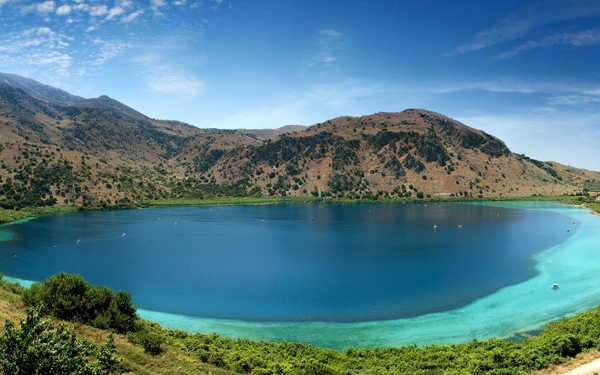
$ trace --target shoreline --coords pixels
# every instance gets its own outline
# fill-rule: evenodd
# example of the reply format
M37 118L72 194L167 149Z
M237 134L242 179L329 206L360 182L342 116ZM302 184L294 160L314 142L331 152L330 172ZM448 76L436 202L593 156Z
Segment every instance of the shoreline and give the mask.
M600 293L587 292L584 296L580 289L577 302L553 306L549 305L539 306L536 312L526 310L519 301L528 290L523 285L529 283L538 283L538 287L530 288L534 294L542 291L542 298L548 298L545 288L553 282L555 277L565 282L565 294L568 287L567 278L577 274L572 268L570 276L555 276L558 272L545 270L549 267L553 267L553 258L575 251L586 251L588 247L577 246L577 237L580 233L576 233L564 242L535 255L537 265L538 275L524 282L503 288L462 307L453 310L423 315L417 317L391 320L345 323L303 322L251 322L232 320L203 318L143 309L138 310L141 318L158 323L165 328L180 329L190 332L216 332L227 337L247 338L253 340L309 342L321 346L339 349L344 349L349 346L360 347L383 347L411 345L450 344L476 339L485 339L491 337L510 339L524 333L543 328L548 322L585 311L597 305L600 300ZM597 234L600 227L597 216L587 216L592 210L560 205L547 209L557 210L566 215L576 217L589 224ZM525 314L520 322L525 324L516 324L501 311L497 306L508 305L507 311L514 313L523 309ZM512 200L513 204L496 201L499 206L518 204L533 200ZM509 298L502 297L508 290L513 290L513 296ZM489 202L478 200L474 202L484 204ZM538 279L542 276L548 278L542 282ZM530 210L544 207L529 207ZM558 259L567 263L569 259ZM8 279L18 281L18 277ZM586 239L591 233L586 233Z
M424 204L432 203L510 202L531 201L554 202L588 209L595 215L600 215L600 202L581 202L578 196L523 196L521 197L497 197L475 198L427 198L423 199L413 198L391 199L356 199L309 197L227 197L203 199L193 198L178 198L136 203L124 206L100 207L68 206L55 206L31 208L25 208L21 210L14 210L0 209L0 228L21 223L23 219L32 220L41 216L85 212L89 211L95 212L139 209L173 207L189 207L251 205L267 205L288 203L297 204L312 204L316 203L329 204L405 204L420 203Z

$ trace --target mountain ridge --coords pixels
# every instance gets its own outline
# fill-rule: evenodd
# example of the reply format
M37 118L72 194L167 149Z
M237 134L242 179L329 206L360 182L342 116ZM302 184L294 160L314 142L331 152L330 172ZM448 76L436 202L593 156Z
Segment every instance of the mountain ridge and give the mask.
M74 104L65 104L63 92L46 89L45 93L58 93L59 100L36 98L23 88L0 79L0 157L0 205L8 209L38 205L69 204L103 206L169 198L244 195L353 198L357 199L400 198L463 198L574 194L582 191L586 185L600 182L600 173L571 167L554 162L543 162L512 153L502 140L440 114L422 109L413 109L392 113L383 112L357 117L343 116L310 126L288 126L277 129L201 129L182 122L153 119L108 96L86 99L65 93L79 99Z

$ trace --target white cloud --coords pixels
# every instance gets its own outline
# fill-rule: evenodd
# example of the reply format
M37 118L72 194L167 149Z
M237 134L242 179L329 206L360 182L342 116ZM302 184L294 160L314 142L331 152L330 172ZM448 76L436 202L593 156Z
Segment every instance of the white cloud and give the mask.
M600 3L596 0L581 0L577 1L559 0L539 0L531 6L522 9L502 19L492 26L475 34L471 42L458 47L447 55L452 55L463 54L487 48L500 43L516 40L523 37L532 30L548 24L576 19L584 17L589 17L600 14Z
M549 98L548 102L552 105L585 105L589 104L600 103L600 96L571 94L573 95L568 95L554 96Z
M322 65L329 66L338 60L337 59L336 54L341 50L342 44L341 40L344 35L340 32L331 28L319 30L317 38L317 51L313 56L308 66Z
M70 5L60 5L56 10L56 14L60 16L69 14L71 11L72 10Z
M205 82L192 74L170 62L166 62L164 58L158 54L154 53L150 53L136 57L135 61L143 67L143 78L146 84L150 89L159 93L187 97L195 97L200 95L204 92Z
M551 35L539 40L531 40L523 43L509 51L503 53L498 56L500 58L508 58L529 50L540 48L546 48L558 45L568 45L578 47L588 46L600 43L600 30L586 30L586 31L562 33Z
M318 32L321 34L329 37L336 38L341 37L343 34L340 32L333 29L323 29Z
M108 12L108 7L105 5L99 5L97 6L92 6L89 8L89 12L90 16L94 16L95 17L99 16L103 16L107 14Z
M45 1L35 5L35 10L40 13L50 13L54 11L55 5L54 1Z
M108 11L108 15L106 17L107 20L109 20L115 17L116 16L123 14L125 11L124 9L118 6L112 8Z
M204 90L205 84L203 81L196 78L192 75L186 75L174 72L169 73L165 72L155 76L154 73L147 81L150 88L155 91L165 94L188 96L199 96Z
M162 15L160 8L165 6L166 5L166 1L164 0L150 0L150 7L152 11L153 11L155 15Z
M143 14L145 12L142 10L138 10L134 12L133 12L128 15L121 18L121 22L126 23L132 22L134 20L139 16Z
M77 4L72 7L74 10L81 11L87 11L89 10L89 6L87 4L83 3L78 3L80 4Z
M120 54L127 49L131 47L131 44L125 42L117 41L106 41L99 38L95 38L92 42L97 48L98 46L98 51L92 54L91 58L88 62L88 64L96 66L102 65L107 61L114 58Z
M17 32L8 33L0 36L0 63L5 66L8 65L26 67L43 67L44 70L55 75L64 75L72 64L72 58L68 50L72 38L60 33L54 31L48 27L36 27Z

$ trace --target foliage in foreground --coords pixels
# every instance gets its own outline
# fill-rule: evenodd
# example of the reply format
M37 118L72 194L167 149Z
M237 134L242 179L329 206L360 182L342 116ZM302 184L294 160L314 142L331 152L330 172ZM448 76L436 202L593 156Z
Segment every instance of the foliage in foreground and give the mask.
M54 375L107 375L121 362L115 357L115 348L111 337L108 342L101 346L97 346L89 341L76 338L74 333L70 332L60 324L56 330L50 322L41 320L39 312L34 310L29 310L26 319L22 320L19 328L15 327L11 321L6 322L3 334L0 338L0 373L7 375L29 375L33 374ZM90 357L96 358L92 363L89 359Z
M41 284L35 284L23 293L23 300L26 305L41 307L43 312L54 316L60 319L81 322L103 329L112 329L119 333L126 333L134 330L134 323L137 318L136 309L132 304L130 293L120 291L115 294L109 288L101 287L95 287L86 282L81 276L61 273L48 279Z
M395 348L349 349L345 352L299 343L254 341L243 339L232 339L213 334L191 334L183 331L162 329L158 324L136 319L132 333L127 333L129 341L143 347L146 352L161 358L175 356L184 362L194 361L236 373L258 375L298 375L395 374L428 375L441 374L458 375L479 374L508 375L529 374L534 371L564 362L579 353L594 349L600 349L600 307L587 312L549 324L539 336L517 342L499 339L492 339L453 345L435 345L424 347L408 346ZM71 280L72 275L56 275L53 280ZM82 313L69 314L72 320L81 321ZM51 294L70 301L66 296ZM26 290L22 294L32 293ZM4 371L7 375L13 373Z
M549 324L539 336L519 342L497 339L470 342L464 344L421 347L411 346L381 349L349 349L345 352L322 348L300 343L254 341L242 339L229 339L217 335L191 334L182 331L164 330L155 324L145 323L155 332L164 336L167 341L206 363L237 372L252 374L365 374L486 374L505 375L526 374L564 361L584 351L600 347L600 308Z

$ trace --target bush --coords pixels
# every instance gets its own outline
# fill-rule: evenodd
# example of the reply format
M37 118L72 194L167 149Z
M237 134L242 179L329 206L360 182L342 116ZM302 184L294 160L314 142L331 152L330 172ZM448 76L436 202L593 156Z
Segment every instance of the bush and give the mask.
M23 300L26 305L42 307L43 312L64 320L77 321L103 329L113 329L119 333L125 333L134 330L134 323L137 318L136 309L131 303L131 297L129 293L120 291L115 295L110 289L103 287L94 287L88 283L80 276L61 273L50 278L41 284L35 284L23 293Z
M4 335L0 337L0 373L8 375L29 375L33 374L56 375L108 375L119 364L120 360L115 358L115 349L111 336L107 343L99 347L88 341L80 340L75 337L74 333L67 330L61 325L55 330L50 323L40 319L39 311L29 310L26 319L21 321L20 328L15 328L12 322L7 321L4 330ZM89 357L95 357L94 363L89 361Z
M164 343L164 338L158 334L153 333L151 332L145 331L138 334L138 338L140 343L143 347L146 352L152 355L159 355L162 351L161 345Z

